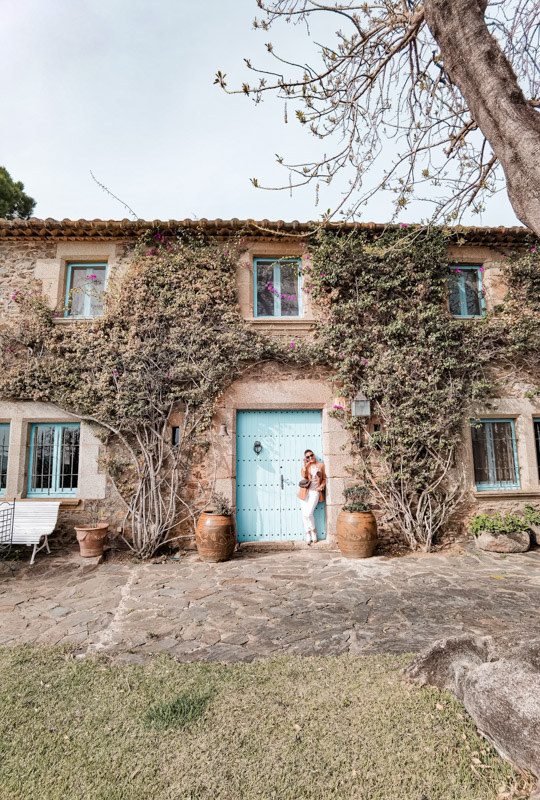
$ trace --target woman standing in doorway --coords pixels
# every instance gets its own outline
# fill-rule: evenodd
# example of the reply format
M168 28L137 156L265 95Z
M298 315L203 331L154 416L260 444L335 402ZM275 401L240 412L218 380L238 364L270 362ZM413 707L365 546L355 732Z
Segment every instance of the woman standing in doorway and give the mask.
M298 493L300 501L305 531L305 541L309 544L317 541L317 535L314 518L314 512L318 503L324 500L323 493L326 483L326 479L324 463L317 461L312 451L313 450L307 449L304 454L303 465L301 473L303 481L306 485L301 487Z

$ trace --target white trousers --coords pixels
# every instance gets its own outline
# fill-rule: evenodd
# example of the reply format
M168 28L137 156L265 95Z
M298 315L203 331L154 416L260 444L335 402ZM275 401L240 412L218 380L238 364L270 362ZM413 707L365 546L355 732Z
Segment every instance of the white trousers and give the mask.
M319 500L319 491L313 490L309 490L305 500L300 500L303 520L306 533L311 530L315 530L314 512Z

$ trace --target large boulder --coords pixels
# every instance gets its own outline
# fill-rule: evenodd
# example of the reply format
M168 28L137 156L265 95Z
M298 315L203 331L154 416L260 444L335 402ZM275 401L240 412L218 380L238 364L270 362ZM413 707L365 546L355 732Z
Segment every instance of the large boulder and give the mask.
M476 538L476 544L478 548L487 551L502 553L511 553L524 552L528 550L530 546L530 535L528 531L522 531L505 534L499 534L495 536L485 531L484 531Z
M534 524L530 524L531 536L532 542L539 546L540 546L540 525Z
M440 640L415 658L411 665L403 671L406 679L413 682L449 690L460 700L482 734L491 741L500 754L515 765L529 770L540 780L540 633L523 630L507 636L479 637L468 635Z

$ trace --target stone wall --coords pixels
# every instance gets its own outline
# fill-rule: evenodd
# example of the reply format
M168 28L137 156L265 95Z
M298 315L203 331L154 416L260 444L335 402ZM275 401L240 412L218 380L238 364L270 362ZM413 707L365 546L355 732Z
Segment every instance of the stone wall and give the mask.
M266 364L248 372L228 389L218 402L212 430L217 455L216 488L235 502L235 454L236 412L242 409L318 408L322 410L324 456L328 478L327 509L327 541L318 546L335 547L335 520L343 502L342 490L351 482L345 469L351 458L339 448L347 442L347 436L328 412L339 399L332 396L328 370L306 370L275 364ZM108 261L109 275L124 268L133 239L84 240L55 238L0 238L0 324L19 311L11 297L15 291L43 291L53 307L62 304L66 289L67 264L71 261ZM467 502L451 528L457 535L463 532L474 513L521 510L525 502L540 502L540 488L532 424L533 417L540 417L540 400L528 400L524 395L532 387L525 378L500 372L499 376L504 387L499 398L486 407L479 407L473 412L484 418L511 417L515 419L521 483L521 489L514 492L477 492L475 488L468 420L464 420L464 440L463 462L468 488ZM293 339L310 335L315 315L309 295L303 295L303 314L301 319L257 319L253 317L253 259L257 257L299 257L305 267L308 263L305 251L298 243L263 237L249 240L237 268L238 300L245 321L263 333ZM83 424L81 460L81 486L76 499L61 504L61 535L74 541L73 523L88 521L88 499L98 499L111 523L111 534L117 536L124 509L109 479L101 473L97 460L102 447ZM0 402L0 422L9 422L14 426L10 454L10 471L7 497L25 497L26 439L30 422L59 420L58 411L43 404L11 404ZM501 270L501 254L496 247L467 245L448 249L449 263L483 264L486 307L491 308L503 299L506 291ZM213 478L213 459L207 458L204 463L195 466L187 488L194 499L208 494ZM193 525L187 522L171 534L192 536ZM390 541L393 535L388 527L380 526L380 535ZM228 437L217 436L222 422L227 425ZM170 425L179 424L180 415L172 415ZM59 319L57 324L74 324L73 320ZM193 539L181 539L181 543L193 543Z
M0 240L0 321L8 317L17 315L18 308L11 298L15 291L42 291L42 282L36 278L35 271L36 265L39 259L55 258L57 246L56 241L35 239L27 240L7 240Z

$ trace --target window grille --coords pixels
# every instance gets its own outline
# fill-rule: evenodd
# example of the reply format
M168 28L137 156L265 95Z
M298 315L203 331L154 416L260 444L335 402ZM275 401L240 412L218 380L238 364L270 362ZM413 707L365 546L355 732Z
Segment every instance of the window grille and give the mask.
M68 268L65 303L66 309L64 316L72 318L83 318L100 316L103 312L103 293L105 288L107 267L107 263L69 263Z
M9 424L0 424L0 497L5 493L7 482L7 472L8 460L9 440L10 428Z
M254 317L272 317L277 318L301 316L301 259L280 259L276 260L259 258L254 260Z
M485 312L485 305L483 293L482 270L477 266L466 266L461 265L452 267L448 282L449 288L449 302L451 314L455 317L473 317L482 316Z
M78 484L80 424L33 424L31 431L29 483L27 497L75 495Z
M476 489L481 490L508 489L519 489L520 487L514 420L471 420L471 431Z

